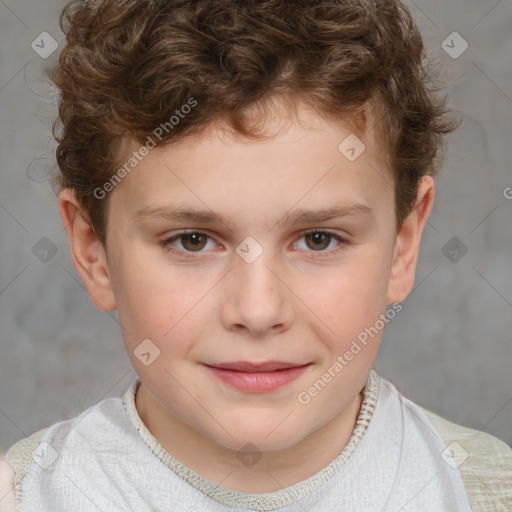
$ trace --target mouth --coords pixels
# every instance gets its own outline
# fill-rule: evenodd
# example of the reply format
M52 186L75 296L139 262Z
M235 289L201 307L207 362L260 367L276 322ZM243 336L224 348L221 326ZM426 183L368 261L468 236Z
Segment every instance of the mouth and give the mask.
M248 392L267 392L275 390L290 383L299 377L312 363L303 364L278 361L271 361L256 363L245 361L205 364L204 365L215 377L225 383L237 389Z

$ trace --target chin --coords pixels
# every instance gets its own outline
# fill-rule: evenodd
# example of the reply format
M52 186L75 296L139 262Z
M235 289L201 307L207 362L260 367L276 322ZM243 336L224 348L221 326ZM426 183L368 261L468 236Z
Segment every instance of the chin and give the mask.
M232 428L227 428L229 434L222 430L220 432L217 430L214 435L209 435L210 439L226 448L236 451L279 451L284 450L296 444L306 437L307 432L301 433L291 421L286 429L283 424L279 429L276 428L282 420L282 417L279 421L259 423L256 426L255 423L250 421L230 422Z

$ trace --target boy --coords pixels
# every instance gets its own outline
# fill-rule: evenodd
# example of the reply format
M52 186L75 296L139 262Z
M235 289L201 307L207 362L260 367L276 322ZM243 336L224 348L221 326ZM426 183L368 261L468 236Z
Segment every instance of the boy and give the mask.
M69 3L60 22L68 40L52 78L61 91L59 149L59 204L74 264L95 306L105 311L117 309L126 350L138 376L122 398L105 399L73 419L52 425L15 444L6 455L16 502L24 511L241 511L245 510L314 511L492 511L512 509L512 449L492 436L448 422L402 396L391 383L372 371L385 324L397 314L412 288L422 231L433 205L436 156L443 135L457 128L446 116L445 103L434 103L425 86L422 38L408 11L399 1L341 0L260 1L214 0L105 1Z

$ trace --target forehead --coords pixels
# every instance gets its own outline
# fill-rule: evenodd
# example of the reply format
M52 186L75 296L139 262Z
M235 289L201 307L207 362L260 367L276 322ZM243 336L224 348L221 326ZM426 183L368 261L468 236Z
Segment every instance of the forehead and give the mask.
M140 210L178 202L192 204L203 209L221 208L229 215L246 211L259 212L279 206L284 208L340 204L389 202L394 196L393 185L386 158L377 140L372 116L367 116L366 131L362 134L352 122L327 120L308 109L301 109L299 119L276 115L265 124L268 139L260 140L246 139L222 124L213 124L200 133L188 136L170 145L154 147L116 188L111 201L117 205L128 206L129 214L133 216ZM130 152L137 152L141 145L133 142Z

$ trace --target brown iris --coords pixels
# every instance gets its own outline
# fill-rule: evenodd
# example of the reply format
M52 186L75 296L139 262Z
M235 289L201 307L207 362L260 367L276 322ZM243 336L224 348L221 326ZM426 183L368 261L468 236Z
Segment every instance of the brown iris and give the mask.
M328 246L330 241L331 235L330 235L326 233L318 232L315 232L311 233L307 233L305 236L306 242L309 248L324 249ZM312 240L314 244L320 244L323 246L321 247L311 247L307 241ZM322 237L324 237L324 242L327 241L327 243L322 243Z
M188 250L194 251L201 250L205 245L208 237L206 235L199 233L189 233L181 235L182 245ZM186 242L189 241L190 243Z

